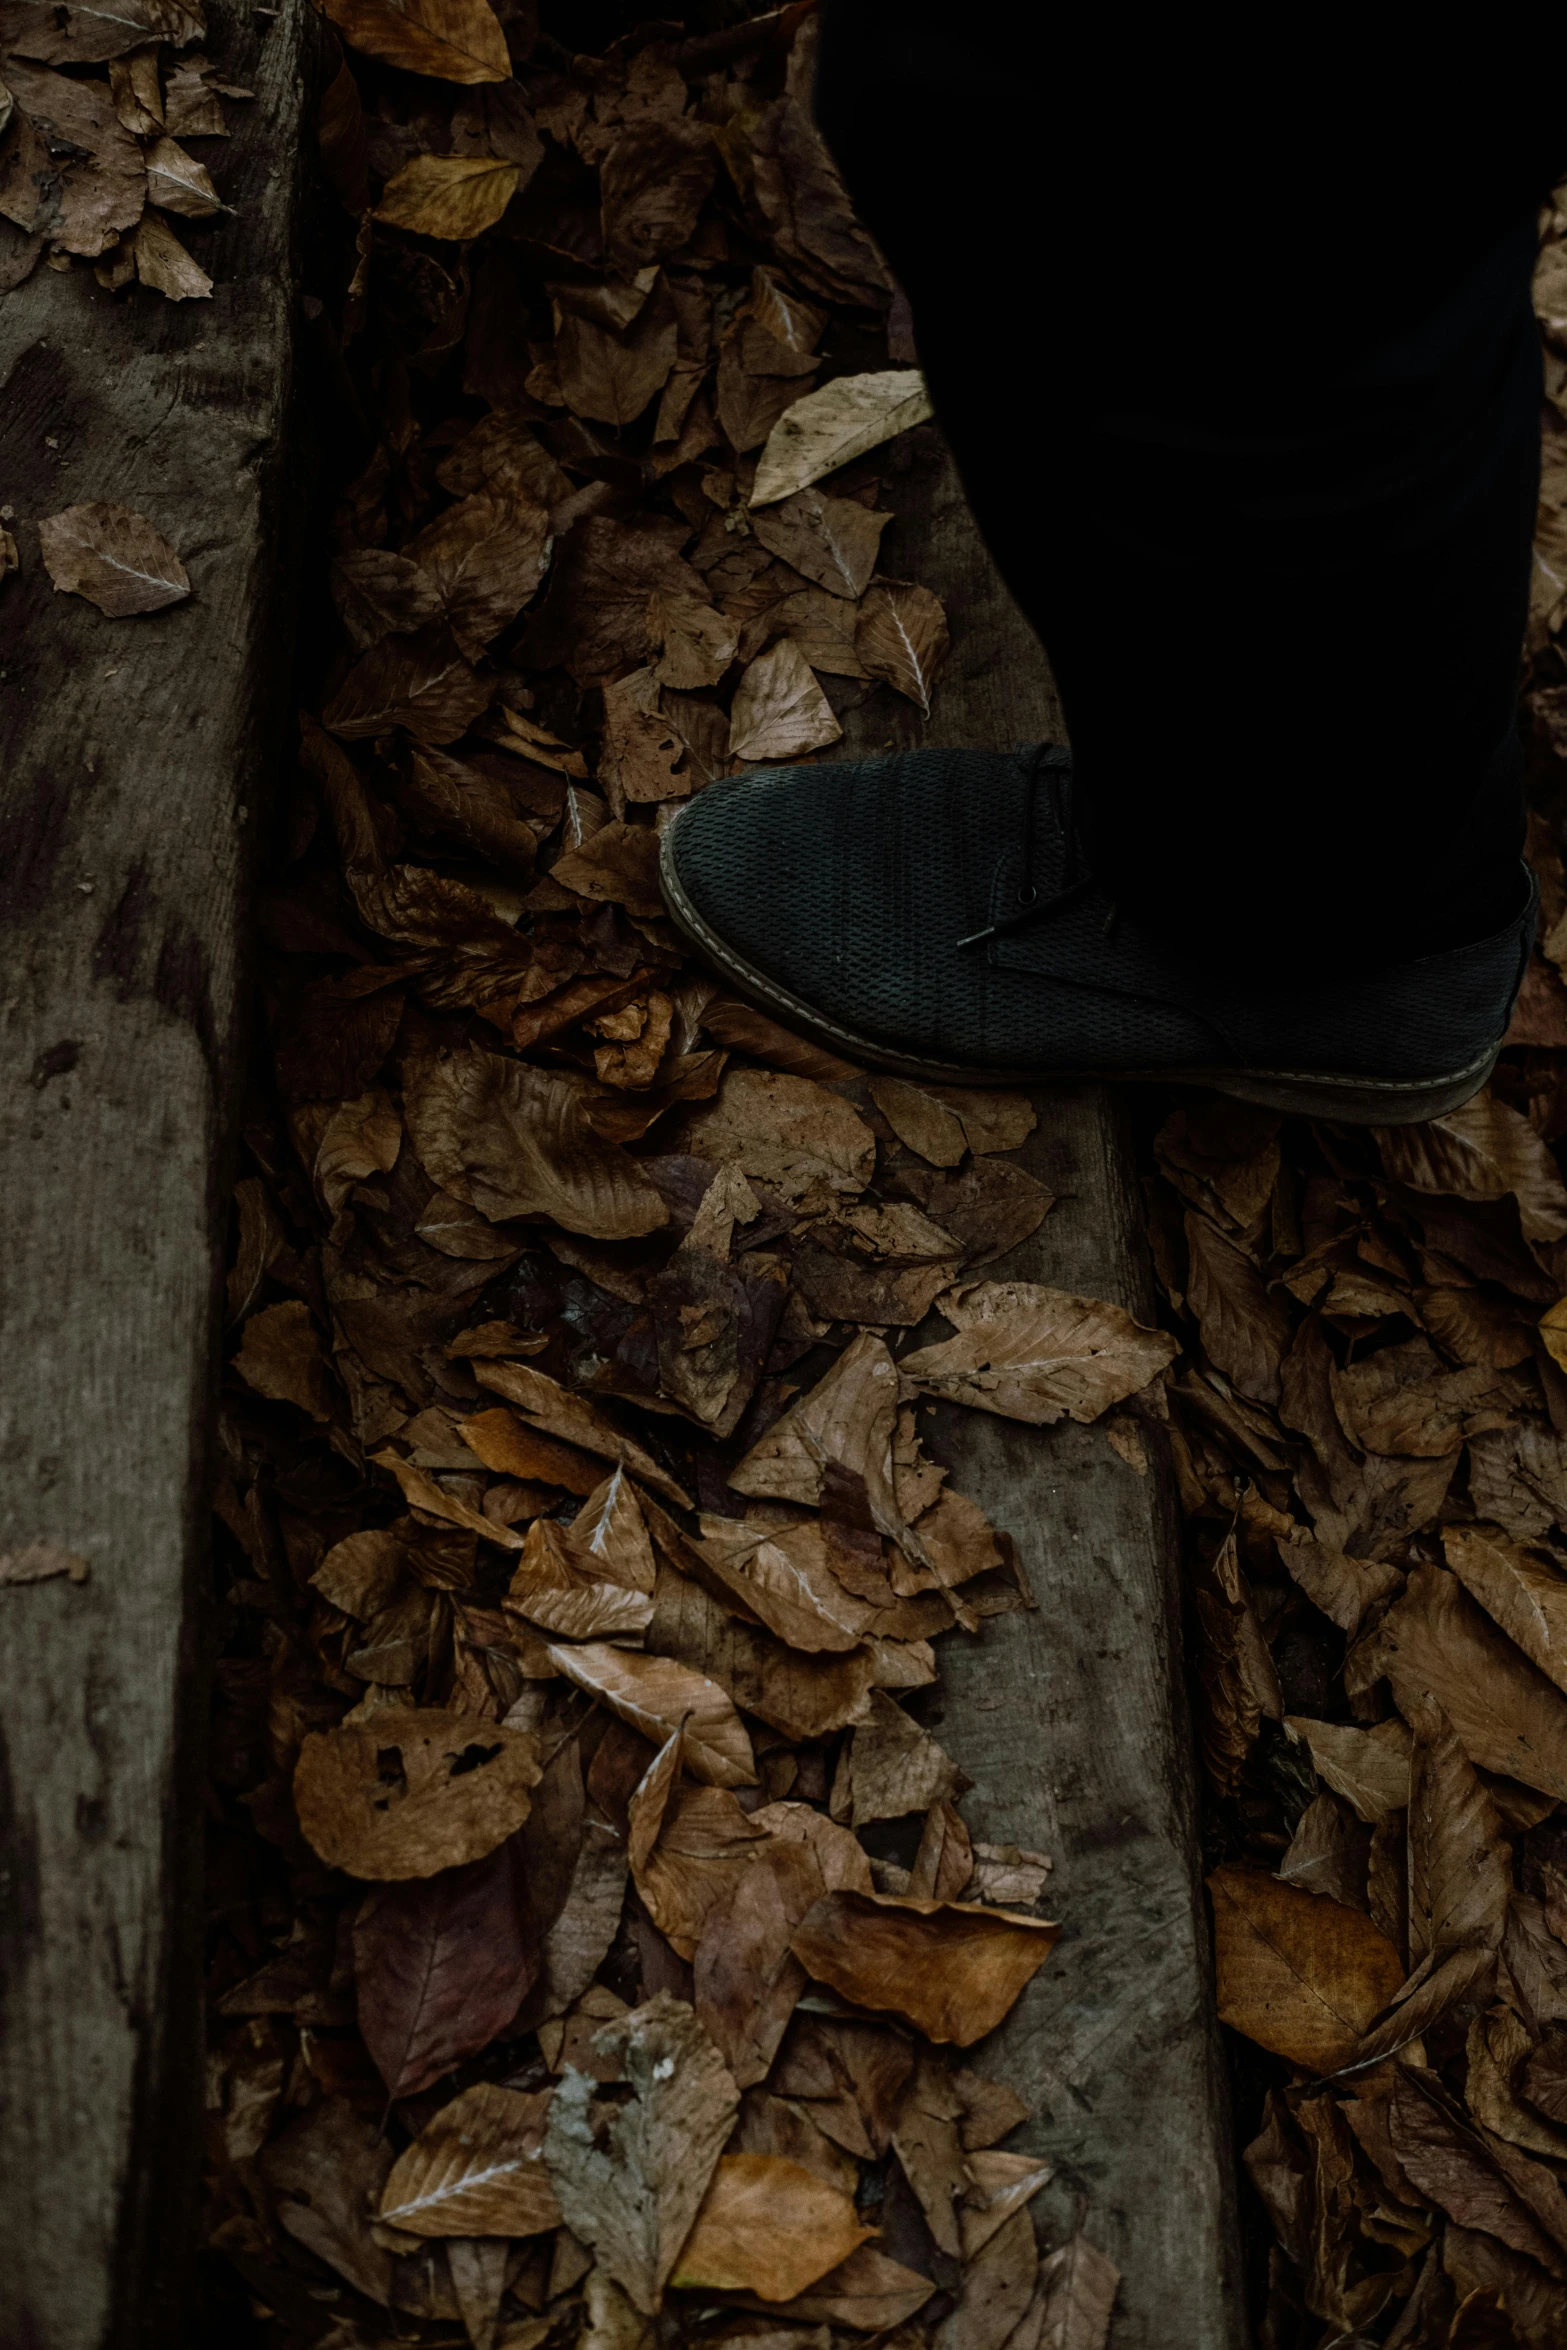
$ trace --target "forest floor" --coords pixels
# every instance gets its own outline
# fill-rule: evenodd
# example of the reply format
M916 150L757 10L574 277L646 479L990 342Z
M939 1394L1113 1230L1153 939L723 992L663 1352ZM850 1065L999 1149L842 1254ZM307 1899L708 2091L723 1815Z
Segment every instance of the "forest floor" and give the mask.
M931 437L906 312L809 122L809 10L707 35L656 24L583 58L487 0L328 0L344 49L320 116L334 207L314 268L323 559L305 611L300 740L262 910L260 1051L244 1119L219 1466L221 1660L210 1821L209 2307L226 2341L367 2350L395 2341L515 2350L695 2343L1095 2350L1116 2342L1116 2269L1084 2232L1041 2248L1028 2208L1049 2167L1006 2147L1021 2101L964 2060L1050 1958L1048 1856L972 1837L957 1770L926 1723L942 1641L1028 1603L1027 1562L926 1454L920 1412L932 1397L1034 1423L1095 1419L1133 1472L1166 1436L1179 1480L1220 2009L1234 2049L1260 2344L1547 2349L1567 2331L1567 1184L1567 899L1559 827L1567 722L1567 220L1549 223L1539 285L1552 393L1527 691L1543 940L1493 1086L1432 1126L1365 1135L1175 1096L1146 1122L1148 1227L1168 1324L984 1271L1050 1213L1051 1194L1009 1158L1037 1116L1028 1098L870 1079L761 1018L684 959L655 885L659 825L714 777L827 749L870 696L929 712L949 634L937 596L878 570L884 486ZM201 272L158 216L100 264L188 300ZM112 536L55 553L103 585L162 561ZM166 107L157 67L114 61L118 113ZM184 67L179 127L200 144L221 96ZM172 138L158 167L188 217L212 208Z

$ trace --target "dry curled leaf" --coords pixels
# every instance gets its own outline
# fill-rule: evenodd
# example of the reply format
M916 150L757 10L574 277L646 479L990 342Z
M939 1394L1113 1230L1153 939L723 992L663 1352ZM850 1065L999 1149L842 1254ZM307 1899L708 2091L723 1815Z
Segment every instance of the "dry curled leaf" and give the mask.
M158 610L190 596L188 572L161 533L145 517L122 505L95 502L71 507L39 523L39 539L44 562L56 590L81 594L107 616L118 617Z
M759 462L751 496L752 508L765 507L784 499L927 418L933 413L922 375L913 369L840 377L793 403L772 429Z
M748 1735L728 1695L714 1682L671 1659L596 1644L549 1650L555 1667L660 1746L684 1723L686 1765L694 1777L712 1787L729 1788L756 1784L754 1760Z
M302 1830L322 1859L354 1876L383 1880L418 1878L480 1859L525 1821L540 1768L532 1738L492 1723L437 1708L393 1707L305 1738L294 1777L294 1796Z
M1033 1284L988 1282L957 1287L938 1301L938 1308L961 1334L903 1357L899 1367L904 1380L917 1391L1038 1425L1049 1425L1068 1415L1084 1423L1148 1384L1179 1350L1167 1332L1147 1330L1116 1305Z
M601 1239L625 1238L655 1230L667 1222L667 1210L657 1192L624 1151L597 1135L585 1114L581 1093L567 1078L473 1047L410 1066L406 1078L406 1109L410 1134L425 1169L444 1189L492 1219L547 1214L568 1230Z

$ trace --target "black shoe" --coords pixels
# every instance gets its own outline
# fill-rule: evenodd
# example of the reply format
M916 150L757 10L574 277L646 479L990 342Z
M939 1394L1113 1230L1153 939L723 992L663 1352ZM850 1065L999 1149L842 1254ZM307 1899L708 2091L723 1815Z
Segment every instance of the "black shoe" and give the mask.
M1045 1082L1079 1076L1197 1083L1264 1105L1368 1124L1412 1122L1458 1107L1487 1081L1531 950L1537 890L1520 865L1516 917L1497 935L1368 976L1273 993L1192 968L1126 917L1083 866L1071 824L1069 754L1041 745L1011 755L935 749L869 761L758 772L714 784L664 831L660 876L670 915L689 943L749 1000L843 1056L867 1065L944 1083Z

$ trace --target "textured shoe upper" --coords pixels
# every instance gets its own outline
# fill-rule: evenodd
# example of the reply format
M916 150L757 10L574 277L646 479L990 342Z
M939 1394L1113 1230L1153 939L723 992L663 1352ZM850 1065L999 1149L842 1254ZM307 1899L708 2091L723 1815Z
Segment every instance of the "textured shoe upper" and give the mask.
M1080 872L1061 793L1041 786L1037 752L929 750L865 761L761 772L714 785L678 817L670 846L681 886L708 927L762 979L846 1033L932 1060L1007 1068L1279 1067L1405 1078L1464 1068L1501 1036L1529 949L1533 898L1498 937L1374 977L1261 993L1243 971L1230 978L1185 967ZM968 948L958 942L997 923L1013 925Z

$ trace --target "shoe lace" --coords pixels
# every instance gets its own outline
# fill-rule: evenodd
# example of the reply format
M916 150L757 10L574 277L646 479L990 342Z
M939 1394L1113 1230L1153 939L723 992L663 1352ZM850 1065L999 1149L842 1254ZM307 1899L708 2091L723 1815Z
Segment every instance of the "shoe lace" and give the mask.
M1095 883L1078 841L1071 803L1071 754L1062 747L1042 744L1033 746L1024 782L1022 870L1017 908L955 942L959 949L969 948L1037 921L1074 902ZM1050 816L1066 843L1066 861L1063 886L1047 899L1042 899L1034 876L1036 821L1041 787L1047 793ZM1116 917L1112 906L1107 930Z

